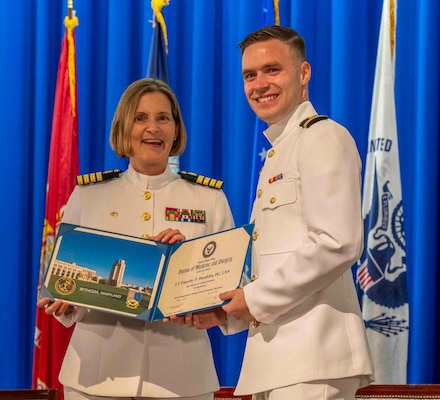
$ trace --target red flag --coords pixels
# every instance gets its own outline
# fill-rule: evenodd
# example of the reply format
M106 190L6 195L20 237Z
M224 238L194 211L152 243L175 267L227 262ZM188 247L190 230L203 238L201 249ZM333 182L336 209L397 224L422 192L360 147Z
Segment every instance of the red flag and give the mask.
M74 28L78 25L78 19L66 17L64 23L66 28L62 44L62 50L59 62L55 98L48 170L45 217L44 223L40 264L40 283L47 267L54 244L56 232L61 220L63 209L75 185L75 177L79 174L77 98L75 42ZM49 388L62 390L62 386L58 380L58 375L61 365L73 328L66 328L51 316L46 315L43 309L37 309L35 335L33 375L33 386L36 390Z

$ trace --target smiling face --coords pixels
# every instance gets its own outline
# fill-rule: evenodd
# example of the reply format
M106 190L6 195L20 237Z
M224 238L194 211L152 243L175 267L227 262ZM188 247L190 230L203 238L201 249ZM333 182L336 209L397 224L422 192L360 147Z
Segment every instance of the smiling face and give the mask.
M290 113L299 104L309 99L307 85L311 75L310 65L305 61L300 60L299 55L287 44L277 39L272 39L265 41L257 42L248 46L243 52L242 61L242 74L244 82L244 91L250 106L258 117L270 125L279 121Z
M177 136L177 127L172 115L171 103L167 96L159 92L151 92L143 95L140 99L137 105L130 134L130 140L131 150L129 158L131 164L135 170L141 173L149 175L157 175L163 173L168 163L168 158L174 141Z

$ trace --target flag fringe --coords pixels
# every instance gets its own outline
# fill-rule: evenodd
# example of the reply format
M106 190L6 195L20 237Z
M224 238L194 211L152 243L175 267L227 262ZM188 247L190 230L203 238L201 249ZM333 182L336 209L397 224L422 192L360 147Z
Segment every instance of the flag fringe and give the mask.
M165 22L164 18L162 14L162 10L164 6L169 5L169 0L152 0L151 2L151 6L153 10L155 17L161 28L163 33L163 37L164 39L166 51L168 54L168 44L167 31Z
M274 13L275 17L275 25L279 26L280 24L279 6L279 0L273 0Z
M396 34L396 23L395 8L395 4L394 0L390 0L390 40L391 56L393 60L394 58L394 54L396 37L395 32Z
M68 45L68 66L69 80L70 94L72 114L75 118L76 114L76 79L75 56L75 47L73 35L73 31L79 22L77 17L70 18L65 16L64 23L66 28L66 32Z

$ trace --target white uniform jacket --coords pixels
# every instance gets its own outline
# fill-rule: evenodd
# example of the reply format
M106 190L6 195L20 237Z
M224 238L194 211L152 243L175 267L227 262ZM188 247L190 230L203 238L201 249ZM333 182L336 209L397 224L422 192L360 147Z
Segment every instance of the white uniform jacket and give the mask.
M368 383L372 373L372 364L352 275L351 267L360 256L363 245L363 223L361 213L361 162L354 140L346 129L328 118L305 128L300 127L301 120L317 114L309 101L299 105L292 115L280 123L270 126L265 133L273 147L269 150L260 176L251 219L255 224L252 260L252 272L257 279L244 287L245 298L251 313L260 323L257 328L250 328L243 363L236 394L256 393L301 382L357 376L363 376L362 385Z
M61 322L68 326L77 322L58 377L62 384L92 395L134 397L165 397L194 396L218 390L219 386L207 332L170 323L165 324L161 321L152 324L126 317L80 308L71 318L61 318ZM130 165L128 169L120 178L109 181L75 188L64 211L63 222L81 225L136 236L155 235L167 228L179 229L189 239L227 229L233 227L233 219L226 197L222 191L191 183L180 178L167 168L162 175L151 177L136 173ZM170 221L166 219L166 208L173 208L205 211L206 223Z

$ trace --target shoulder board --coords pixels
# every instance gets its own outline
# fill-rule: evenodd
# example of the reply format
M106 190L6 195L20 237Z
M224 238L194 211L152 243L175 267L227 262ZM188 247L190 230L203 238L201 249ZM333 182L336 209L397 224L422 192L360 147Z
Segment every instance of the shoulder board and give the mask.
M180 171L179 174L182 178L191 182L210 187L217 189L221 189L223 185L223 181L207 177L190 172Z
M300 124L300 126L304 128L308 128L317 122L321 121L322 120L328 119L328 117L323 115L314 115L316 116L311 116L303 120Z
M122 171L118 169L113 169L115 170L109 170L102 172L98 172L80 175L76 176L76 181L77 185L85 185L93 183L101 182L113 179L119 177Z

